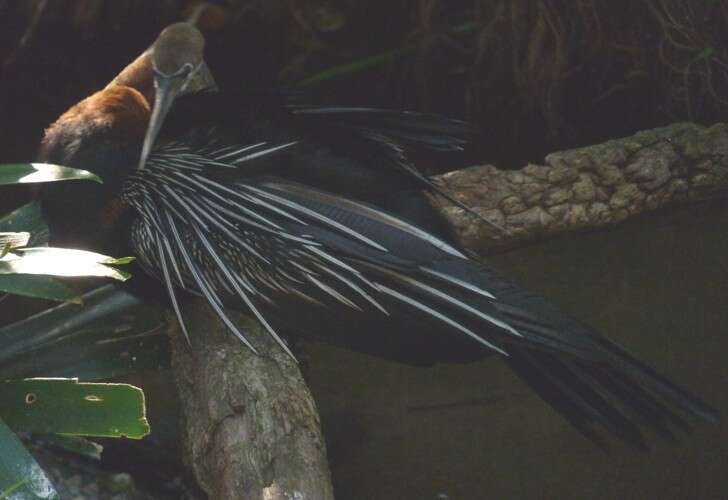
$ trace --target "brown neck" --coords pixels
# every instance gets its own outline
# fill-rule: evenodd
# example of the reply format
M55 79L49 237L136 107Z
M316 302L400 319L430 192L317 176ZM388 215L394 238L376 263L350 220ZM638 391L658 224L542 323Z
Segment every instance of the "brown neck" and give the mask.
M140 92L146 99L149 104L153 103L154 95L154 86L151 55L151 48L144 52L131 63L124 68L106 87L107 90L112 87L121 86L130 87Z

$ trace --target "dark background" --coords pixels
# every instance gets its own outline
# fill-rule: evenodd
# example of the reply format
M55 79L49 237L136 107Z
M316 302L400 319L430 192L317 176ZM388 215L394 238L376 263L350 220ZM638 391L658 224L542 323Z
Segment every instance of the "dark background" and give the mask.
M431 111L468 120L478 126L477 161L507 168L540 162L548 152L599 142L685 119L707 124L725 120L728 102L728 2L717 0L409 0L318 0L296 1L254 0L223 2L207 11L200 22L208 40L207 60L221 88L295 86L312 77L320 81L302 86L323 101ZM323 416L338 498L483 498L726 498L728 471L725 425L701 427L678 446L659 445L654 453L643 455L619 448L607 456L583 440L497 362L417 370L322 346L312 346L309 380ZM726 412L726 317L725 202L643 218L614 229L588 235L571 235L496 257L493 262L619 341ZM103 86L153 41L164 25L184 19L194 8L193 2L166 0L0 0L0 161L31 161L44 128L69 106ZM0 192L0 210L17 203L27 194L20 189Z
M546 153L630 134L637 130L684 120L712 123L726 114L728 98L728 3L716 0L580 0L568 1L546 0L329 0L289 1L255 0L222 2L207 11L201 22L208 41L207 59L222 87L292 86L335 66L354 62L360 69L311 87L326 101L431 111L467 119L481 128L481 160L501 166L517 166L541 160ZM196 3L182 0L91 0L1 1L0 6L0 99L0 150L5 160L30 159L44 127L69 106L103 85L152 42L162 26L185 18Z

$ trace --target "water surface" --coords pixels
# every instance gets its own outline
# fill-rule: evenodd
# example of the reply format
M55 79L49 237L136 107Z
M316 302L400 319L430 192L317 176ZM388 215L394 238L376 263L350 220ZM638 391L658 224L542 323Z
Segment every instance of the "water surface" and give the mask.
M469 365L441 365L430 368L413 368L318 344L311 348L309 380L325 424L337 496L342 499L615 499L687 499L728 498L728 424L700 425L677 445L657 442L650 453L633 452L616 442L607 455L584 439L494 358ZM579 319L588 322L718 408L724 416L728 413L728 251L728 201L707 203L644 216L607 230L566 235L489 258L492 264L525 285L549 297Z

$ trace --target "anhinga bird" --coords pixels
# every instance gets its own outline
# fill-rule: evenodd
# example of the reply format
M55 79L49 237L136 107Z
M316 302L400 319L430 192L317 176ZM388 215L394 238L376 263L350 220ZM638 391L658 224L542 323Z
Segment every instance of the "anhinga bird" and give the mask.
M74 106L47 130L41 149L42 160L93 170L106 180L102 191L47 201L53 229L65 230L56 213L64 207L81 208L98 230L95 204L106 207L101 216L130 223L132 246L146 270L165 284L182 325L184 313L176 302L175 287L204 296L230 329L251 349L255 348L226 316L226 307L246 307L288 353L283 335L309 335L357 350L414 364L474 360L493 353L501 358L544 399L588 437L597 439L600 426L637 447L643 445L642 426L670 438L672 427L687 428L685 416L714 421L714 411L587 326L569 318L545 300L522 289L466 255L426 197L438 189L412 165L412 157L461 150L465 140L465 127L459 122L421 114L371 109L291 105L278 93L205 92L207 70L203 58L203 36L190 24L177 24L165 29L149 50L120 74L108 87Z

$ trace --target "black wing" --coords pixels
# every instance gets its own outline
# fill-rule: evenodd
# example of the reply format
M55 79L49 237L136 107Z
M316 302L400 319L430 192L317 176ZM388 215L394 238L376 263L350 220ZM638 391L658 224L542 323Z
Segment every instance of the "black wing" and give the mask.
M667 437L671 436L670 426L687 427L675 409L706 419L715 418L712 410L589 328L565 316L541 298L528 293L463 255L460 249L434 234L379 208L280 177L261 175L258 165L246 170L251 162L295 159L296 141L191 151L182 143L159 148L126 196L141 213L134 240L147 267L166 282L173 297L175 284L202 294L243 341L254 348L225 316L225 304L235 296L255 314L284 349L288 349L265 312L272 306L295 303L298 311L314 311L323 325L329 313L345 316L350 323L369 322L375 317L406 329L407 322L398 319L415 318L414 331L400 333L416 339L424 326L458 345L468 344L473 352L498 353L532 387L586 435L597 440L593 427L597 423L636 446L643 446L639 424L646 423ZM223 171L240 168L238 176L230 177ZM421 332L423 343L431 338ZM447 341L437 344L447 350Z

